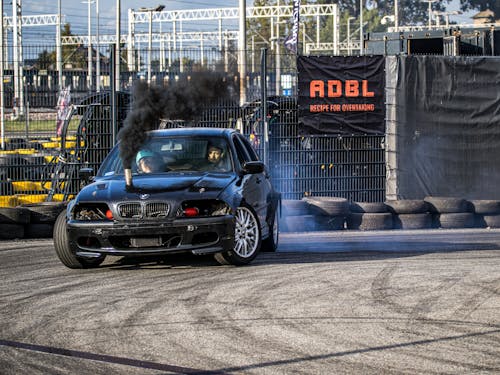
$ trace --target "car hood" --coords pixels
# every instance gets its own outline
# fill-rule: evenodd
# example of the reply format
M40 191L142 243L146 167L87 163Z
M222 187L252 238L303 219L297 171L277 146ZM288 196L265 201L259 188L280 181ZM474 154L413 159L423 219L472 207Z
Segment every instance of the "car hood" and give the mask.
M217 174L213 173L193 174L182 174L157 175L134 175L132 186L126 186L125 180L123 176L114 176L110 178L103 178L83 188L77 196L77 200L86 201L114 201L136 199L140 195L146 194L152 198L160 198L187 196L194 194L198 196L203 193L205 198L214 197L218 197L223 190L238 177L234 174Z

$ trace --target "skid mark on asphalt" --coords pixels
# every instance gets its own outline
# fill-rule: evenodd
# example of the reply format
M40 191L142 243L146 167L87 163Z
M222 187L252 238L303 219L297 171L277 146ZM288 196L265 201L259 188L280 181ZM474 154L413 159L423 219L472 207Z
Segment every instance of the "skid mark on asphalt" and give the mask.
M0 339L0 346L5 346L45 353L65 356L74 358L87 359L96 361L135 367L140 368L164 371L168 371L173 373L184 374L208 375L223 374L225 372L203 370L191 368L176 366L154 362L114 356L98 354L89 352L79 351L61 348L46 346L25 343Z
M170 365L154 362L99 354L53 347L30 344L19 342L0 339L0 346L5 346L34 351L71 357L136 367L140 368L167 371L182 374L212 375L217 374L227 374L232 372L249 370L253 369L280 366L296 363L316 361L353 355L390 350L457 340L500 334L500 329L427 339L404 342L396 344L377 346L346 351L278 360L254 364L243 366L231 367L215 370L203 370ZM476 366L476 369L488 371L499 370L499 367Z

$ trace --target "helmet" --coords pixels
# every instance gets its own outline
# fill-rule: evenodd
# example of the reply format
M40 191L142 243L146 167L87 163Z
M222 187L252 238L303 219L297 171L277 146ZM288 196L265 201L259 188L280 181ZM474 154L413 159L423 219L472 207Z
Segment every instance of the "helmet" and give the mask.
M141 159L147 157L154 157L155 154L151 151L147 150L141 150L137 153L136 158L136 163L138 164Z

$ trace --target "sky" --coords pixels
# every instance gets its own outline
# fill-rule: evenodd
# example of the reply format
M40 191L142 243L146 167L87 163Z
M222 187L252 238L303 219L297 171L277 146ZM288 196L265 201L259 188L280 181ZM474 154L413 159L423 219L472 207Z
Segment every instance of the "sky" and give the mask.
M127 29L127 13L129 8L153 7L159 4L165 5L165 10L197 9L208 8L238 7L239 1L235 0L224 1L220 0L141 0L121 0L121 29L124 34ZM61 0L62 13L65 17L65 21L70 23L73 34L80 35L87 35L88 0ZM116 5L118 0L99 0L99 31L101 35L106 34L114 35L116 31ZM22 0L23 15L56 14L58 0ZM24 36L36 38L53 37L53 28L30 27L22 29ZM217 27L217 22L184 22L182 31L198 31L205 28L209 28L215 31ZM450 16L450 20L462 23L472 23L471 16L476 12L471 12L463 15ZM92 29L95 30L96 20L96 11L95 0L89 0L94 2L91 6ZM11 1L5 1L1 0L4 4L4 12L9 16L13 15ZM237 20L231 25L230 21L226 21L224 28L237 29ZM454 0L448 9L453 10L458 9L458 0ZM253 6L252 0L247 0L247 6Z

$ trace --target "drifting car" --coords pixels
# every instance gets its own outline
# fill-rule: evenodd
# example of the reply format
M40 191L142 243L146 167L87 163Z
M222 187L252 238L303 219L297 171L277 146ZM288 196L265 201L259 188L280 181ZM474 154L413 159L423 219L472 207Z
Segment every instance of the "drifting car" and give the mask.
M278 244L278 218L281 195L273 188L267 169L244 136L232 129L198 128L152 130L129 168L124 169L118 145L114 147L103 162L96 175L91 170L81 169L80 174L82 179L88 182L57 218L54 228L54 243L56 254L63 264L70 268L87 268L98 267L108 255L125 257L190 252L194 254L213 254L220 264L244 265L250 263L260 251L275 251ZM153 158L157 169L148 173L140 172L142 163L139 159L143 154ZM207 161L207 153L215 144L222 152L216 167Z

